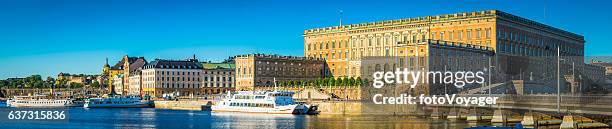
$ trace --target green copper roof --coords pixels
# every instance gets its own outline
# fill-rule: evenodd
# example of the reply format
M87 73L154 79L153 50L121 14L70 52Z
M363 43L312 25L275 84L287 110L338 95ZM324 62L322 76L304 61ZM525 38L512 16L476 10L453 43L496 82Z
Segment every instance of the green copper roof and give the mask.
M225 63L202 63L202 67L205 69L235 69L235 64Z

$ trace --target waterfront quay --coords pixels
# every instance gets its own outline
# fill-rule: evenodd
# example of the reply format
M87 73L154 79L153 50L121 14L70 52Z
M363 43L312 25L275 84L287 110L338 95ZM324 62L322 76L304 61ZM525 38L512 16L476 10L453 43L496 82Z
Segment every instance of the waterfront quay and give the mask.
M550 128L558 128L562 127L575 128L608 128L612 124L611 107L599 106L599 108L587 108L597 106L597 104L587 105L582 106L586 108L578 108L576 104L577 101L566 98L568 102L563 103L564 111L559 113L554 110L554 104L546 104L544 99L524 103L513 101L511 96L507 97L502 97L498 105L484 106L437 105L383 105L351 100L312 100L302 99L301 101L318 106L319 115L324 116L368 116L372 115L377 116L395 116L416 117L430 119L441 119L450 121L470 123L503 126L513 126L519 123L527 127ZM206 100L182 99L180 100L159 100L155 101L155 108L179 110L202 110L202 105L205 105L216 102L212 100ZM542 98L542 96L531 96L531 98ZM523 99L528 99L530 96L523 96ZM606 101L610 100L598 99L597 101ZM568 110L570 109L581 109L579 110Z
M155 108L165 109L182 110L202 110L203 105L206 105L215 101L210 100L199 100L189 99L185 99L183 100L155 100L154 102Z

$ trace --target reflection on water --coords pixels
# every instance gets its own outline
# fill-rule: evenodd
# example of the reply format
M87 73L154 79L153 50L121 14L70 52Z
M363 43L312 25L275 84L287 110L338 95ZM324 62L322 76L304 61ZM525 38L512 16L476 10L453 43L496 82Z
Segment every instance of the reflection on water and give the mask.
M472 126L486 124L469 124L466 122L454 122L443 120L404 116L388 116L366 115L323 115L311 116L301 115L267 114L236 113L197 111L174 110L147 108L127 108L95 109L69 108L68 122L56 122L34 121L20 122L0 121L0 128L104 128L333 128L356 129L387 128L403 128L436 129L444 128L453 129L459 129ZM0 114L7 114L7 110L0 110Z
M333 115L321 115L311 118L307 128L335 128L358 129L383 128L398 128L421 129L442 129L440 128L456 129L454 128L461 129L467 127L467 123L461 122L452 122L445 120L431 119L408 116L388 116L366 115L351 116Z

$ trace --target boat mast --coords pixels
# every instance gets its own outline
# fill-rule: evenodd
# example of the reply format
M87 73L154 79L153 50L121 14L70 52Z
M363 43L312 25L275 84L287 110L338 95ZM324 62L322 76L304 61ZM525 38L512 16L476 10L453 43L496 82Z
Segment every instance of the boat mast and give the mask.
M274 83L273 81L274 85L274 91L276 92L277 91L277 87L276 80L274 77L273 79Z

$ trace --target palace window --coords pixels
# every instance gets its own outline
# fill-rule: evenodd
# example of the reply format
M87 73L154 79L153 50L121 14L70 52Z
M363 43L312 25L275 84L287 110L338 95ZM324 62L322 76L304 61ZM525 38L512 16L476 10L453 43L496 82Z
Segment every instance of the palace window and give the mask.
M335 41L330 42L332 43L332 47L330 48L335 48Z
M323 42L319 43L319 48L320 50L324 48L322 48L323 44L321 43Z
M435 40L436 38L436 32L432 32L431 35L431 39Z
M344 58L348 58L348 56L349 52L347 50L344 55Z
M467 39L470 40L471 38L471 32L472 34L471 30L467 30Z
M348 42L347 40L343 40L344 44L345 44L345 48L348 48L349 47Z

